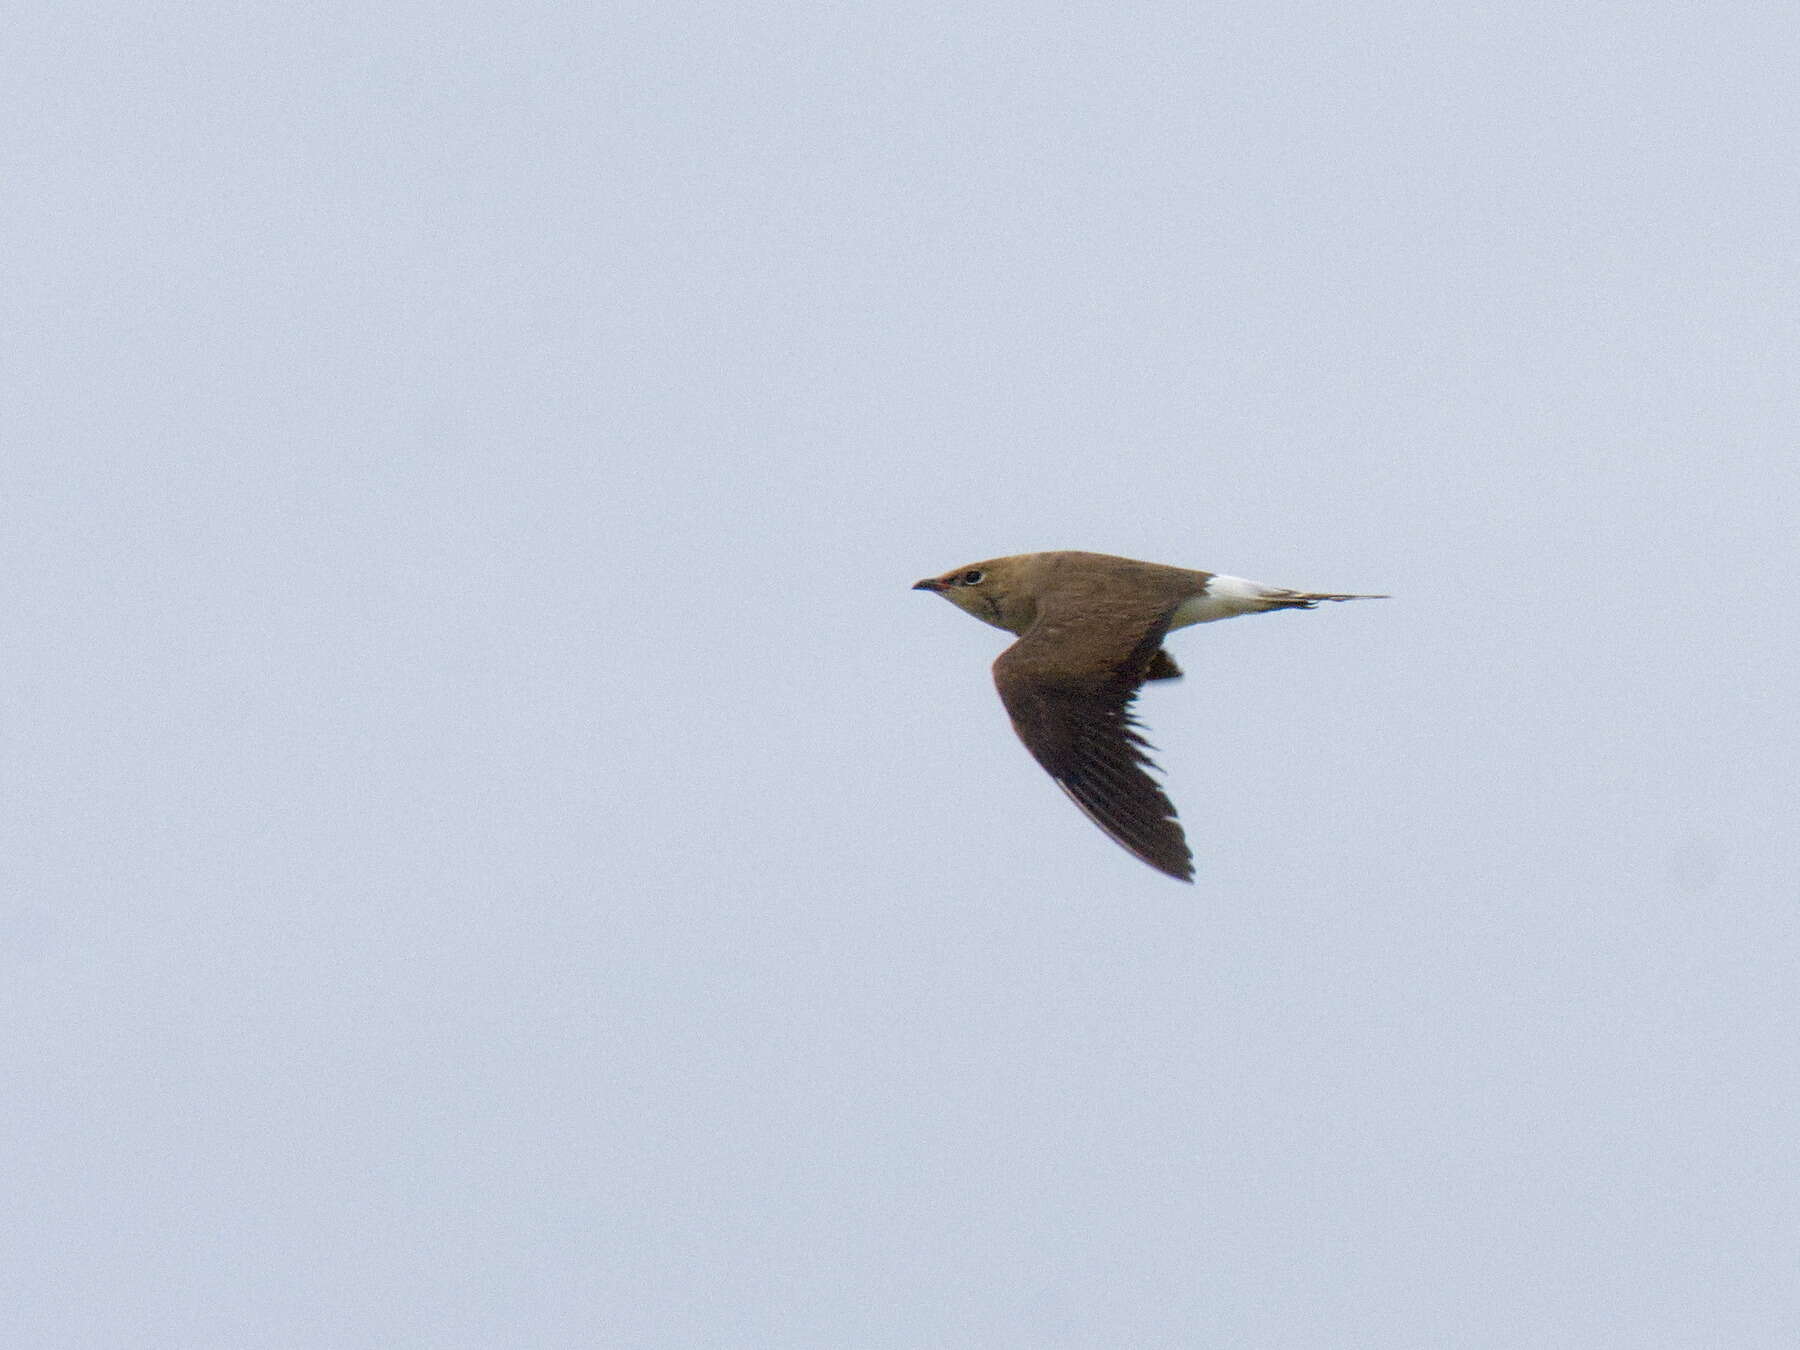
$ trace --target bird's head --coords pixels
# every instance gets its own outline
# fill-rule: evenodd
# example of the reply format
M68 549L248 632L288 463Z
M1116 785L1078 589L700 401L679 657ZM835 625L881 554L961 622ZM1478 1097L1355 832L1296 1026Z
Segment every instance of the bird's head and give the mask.
M1001 558L965 565L938 576L924 579L914 584L913 589L929 591L939 595L973 616L991 625L1016 634L1023 633L1035 617L1034 592L1025 573L1026 558Z

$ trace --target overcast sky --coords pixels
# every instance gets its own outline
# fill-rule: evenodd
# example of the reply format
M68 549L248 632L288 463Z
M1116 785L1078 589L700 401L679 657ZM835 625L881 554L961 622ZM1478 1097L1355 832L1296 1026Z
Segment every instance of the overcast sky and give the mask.
M5 548L0 909L6 1343L36 1350L449 1350L722 1347L912 1350L1781 1347L1800 1345L1800 795L1795 790L1800 390L1800 14L1785 4L642 3L26 5L5 43L0 548ZM1186 629L1170 645L1189 676L1140 700L1197 857L1192 888L1145 869L1084 821L1015 742L987 673L1005 638L908 585L966 561L1047 547L1102 550L1304 588L1391 592L1395 599Z

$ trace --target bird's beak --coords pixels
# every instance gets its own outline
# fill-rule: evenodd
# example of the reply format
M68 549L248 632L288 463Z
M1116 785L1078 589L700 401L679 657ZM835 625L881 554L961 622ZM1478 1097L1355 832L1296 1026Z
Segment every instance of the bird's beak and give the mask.
M911 588L915 590L924 590L938 593L944 589L943 584L935 578L927 578L916 582Z

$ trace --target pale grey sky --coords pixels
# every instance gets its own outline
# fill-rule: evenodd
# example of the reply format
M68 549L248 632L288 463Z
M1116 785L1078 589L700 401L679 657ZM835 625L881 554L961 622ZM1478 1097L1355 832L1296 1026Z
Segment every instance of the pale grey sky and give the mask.
M8 1344L51 1350L733 1347L911 1350L1782 1347L1800 1343L1800 845L1795 838L1796 507L1800 505L1800 15L1787 5L658 4L26 6L6 42L0 541L6 552L0 911ZM1110 551L1302 587L1393 592L1393 601L1211 624L1172 639L1188 678L1141 701L1199 864L1192 889L1156 876L1088 827L1014 741L986 673L1004 639L907 586L968 559L1059 546Z

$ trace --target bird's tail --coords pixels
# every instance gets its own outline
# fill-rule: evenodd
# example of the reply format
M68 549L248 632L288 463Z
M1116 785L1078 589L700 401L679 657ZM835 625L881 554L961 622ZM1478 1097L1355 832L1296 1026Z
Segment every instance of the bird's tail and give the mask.
M1311 609L1321 602L1335 602L1368 598L1391 598L1386 595L1324 593L1315 593L1269 588L1259 597L1269 609Z

